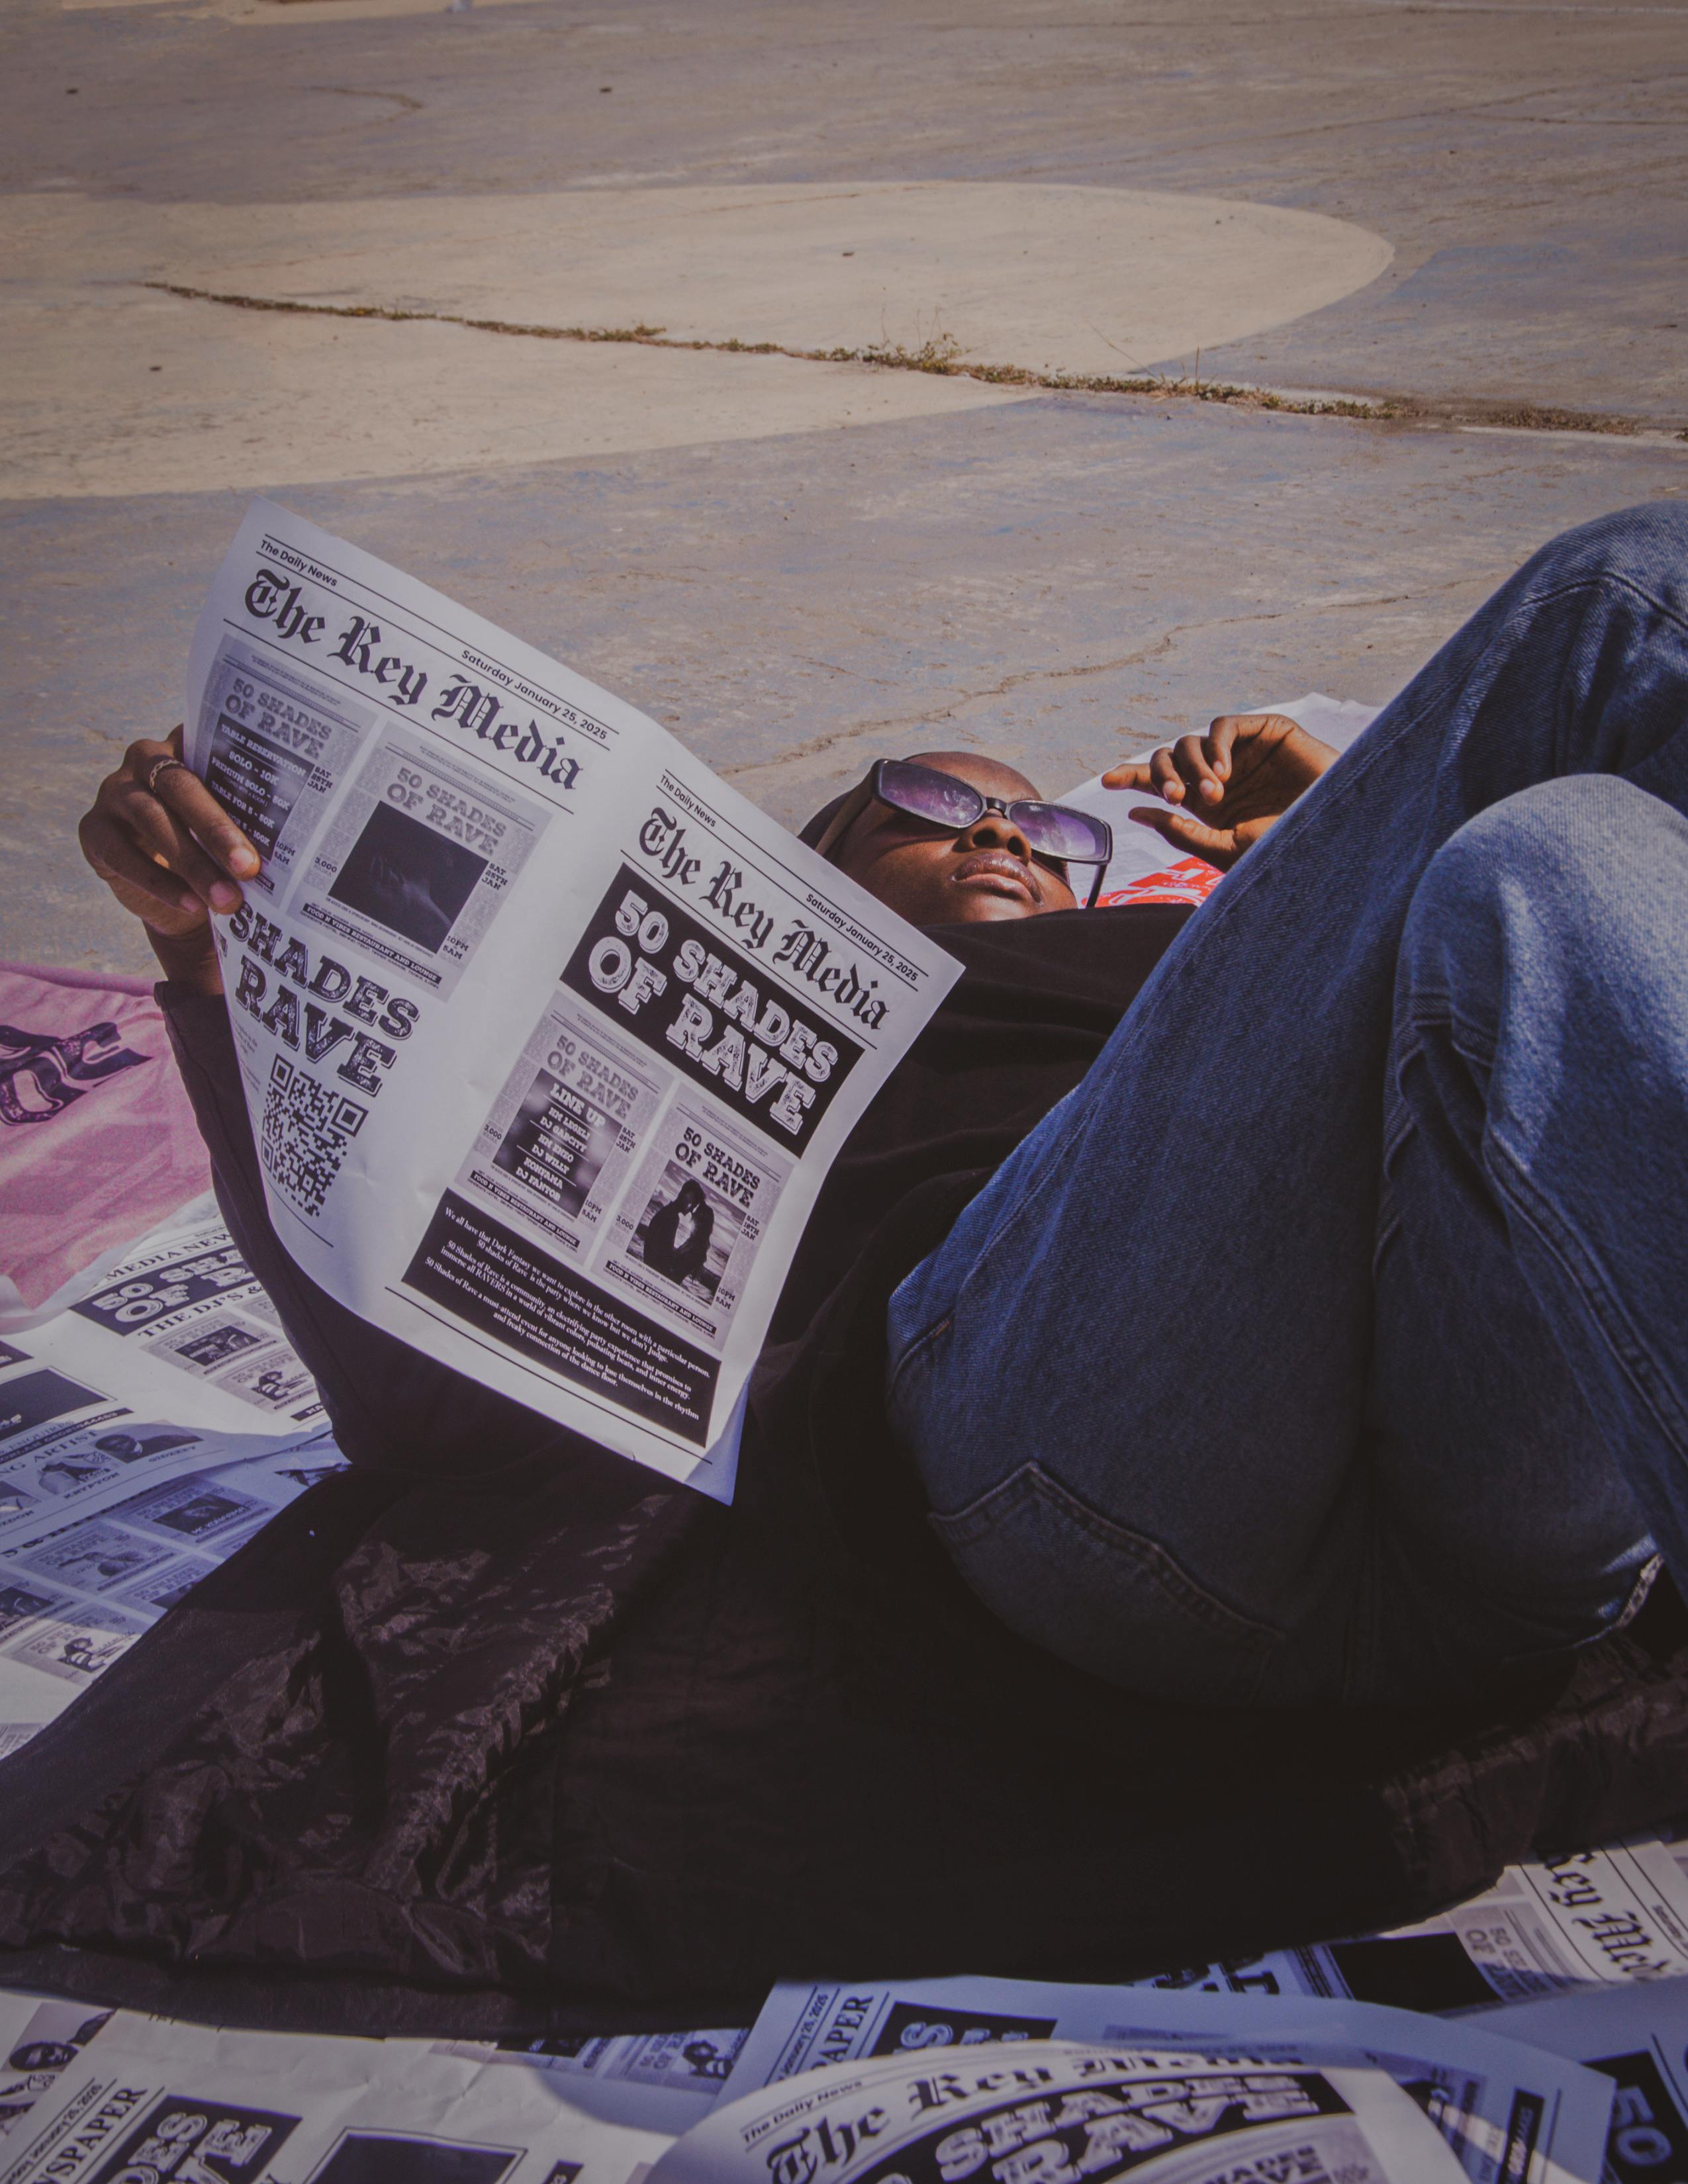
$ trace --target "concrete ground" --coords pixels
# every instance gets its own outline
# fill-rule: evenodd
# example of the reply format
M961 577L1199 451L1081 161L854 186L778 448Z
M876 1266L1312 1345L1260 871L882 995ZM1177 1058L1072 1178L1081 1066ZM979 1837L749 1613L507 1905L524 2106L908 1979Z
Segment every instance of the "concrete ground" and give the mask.
M174 722L192 618L248 495L262 488L398 562L648 709L773 811L796 821L878 754L941 734L1013 756L1052 790L1221 708L1308 689L1381 699L1546 535L1607 509L1688 490L1688 0L861 0L825 9L787 0L13 0L0 24L0 534L7 574L0 954L91 967L144 968L146 950L79 863L74 819L125 742ZM1297 408L1195 399L1216 382L1289 391ZM1358 396L1371 415L1307 414L1311 400ZM1097 378L1149 380L1150 393L1072 390Z

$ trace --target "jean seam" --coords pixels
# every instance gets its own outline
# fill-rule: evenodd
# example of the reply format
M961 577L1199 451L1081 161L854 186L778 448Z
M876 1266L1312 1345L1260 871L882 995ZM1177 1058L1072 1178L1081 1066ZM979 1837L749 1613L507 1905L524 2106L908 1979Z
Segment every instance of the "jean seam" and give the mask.
M1416 997L1407 1013L1407 1028L1418 1036L1411 1053L1402 1054L1401 1067L1396 1072L1397 1084L1403 1073L1406 1063L1421 1051L1428 1036L1444 1035L1462 1059L1492 1072L1498 1055L1495 1029L1463 1014L1450 994L1434 993Z
M954 1305L946 1307L936 1318L911 1338L889 1368L886 1383L888 1401L894 1401L906 1368L933 1346L952 1325L955 1318Z
M1624 591L1653 610L1688 635L1688 620L1670 603L1655 597L1632 577L1620 571L1608 570L1569 578L1555 588L1531 595L1531 604L1546 604L1585 591L1597 593L1607 589Z
M1688 1421L1671 1396L1664 1379L1599 1269L1596 1254L1536 1189L1518 1156L1491 1129L1486 1148L1496 1189L1552 1255L1585 1301L1608 1348L1678 1456L1688 1457Z
M954 1528L965 1527L970 1519L1041 1497L1096 1541L1134 1562L1171 1596L1218 1634L1244 1640L1261 1652L1281 1647L1287 1635L1217 1598L1190 1574L1163 1544L1118 1524L1095 1508L1032 1459L954 1513L928 1512L928 1521L949 1546ZM955 1535L955 1544L964 1547L987 1535L991 1524L967 1536Z

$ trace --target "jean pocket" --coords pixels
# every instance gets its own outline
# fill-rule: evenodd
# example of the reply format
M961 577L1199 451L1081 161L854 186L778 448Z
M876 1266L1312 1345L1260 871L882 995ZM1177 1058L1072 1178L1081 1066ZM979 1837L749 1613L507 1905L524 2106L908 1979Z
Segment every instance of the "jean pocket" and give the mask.
M1028 1462L967 1506L950 1513L930 1513L928 1520L968 1587L1010 1629L1071 1663L1150 1698L1229 1705L1254 1703L1284 1634L1227 1606L1194 1579L1163 1546L1104 1515L1034 1462Z

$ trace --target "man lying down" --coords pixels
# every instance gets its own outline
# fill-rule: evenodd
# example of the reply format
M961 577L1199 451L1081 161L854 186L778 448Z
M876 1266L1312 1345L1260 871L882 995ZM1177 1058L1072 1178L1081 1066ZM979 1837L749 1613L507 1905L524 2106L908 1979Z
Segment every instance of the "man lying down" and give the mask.
M1178 850L1237 868L1200 911L1088 911L1085 828L1004 765L956 751L882 763L806 830L821 851L891 907L942 934L967 968L944 1012L865 1120L822 1201L776 1324L773 1379L847 1268L934 1178L948 1179L944 1223L883 1275L884 1401L933 1530L967 1586L1003 1624L1061 1659L1146 1697L1247 1706L1414 1702L1474 1692L1524 1663L1589 1645L1635 1613L1663 1558L1688 1581L1688 507L1657 505L1607 518L1554 541L1495 595L1340 759L1278 716L1229 716L1108 780L1160 793L1150 822ZM265 1228L208 923L237 908L257 856L169 744L140 742L103 785L81 832L88 861L148 927L168 982L161 992L236 1232L275 1294L354 1459L472 1466L569 1436L343 1315L289 1269Z

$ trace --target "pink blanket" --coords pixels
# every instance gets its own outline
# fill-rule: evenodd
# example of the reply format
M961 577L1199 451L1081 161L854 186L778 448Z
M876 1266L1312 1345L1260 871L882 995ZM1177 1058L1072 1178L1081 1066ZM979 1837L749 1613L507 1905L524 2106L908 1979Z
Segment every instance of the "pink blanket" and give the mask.
M107 1248L131 1240L210 1186L208 1164L149 981L0 963L0 1301L33 1308Z

